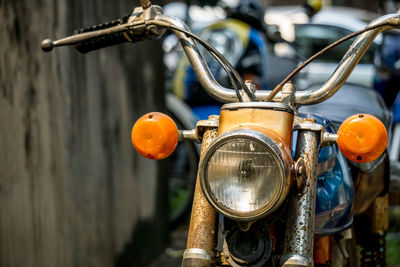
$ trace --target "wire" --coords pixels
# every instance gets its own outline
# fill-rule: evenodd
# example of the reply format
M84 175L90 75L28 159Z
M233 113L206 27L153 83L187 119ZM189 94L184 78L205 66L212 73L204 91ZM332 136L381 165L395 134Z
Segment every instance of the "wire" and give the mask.
M237 98L238 98L239 102L243 102L243 99L241 95L240 94L239 88L238 88L233 76L230 70L227 66L223 64L223 62L210 51L207 52L210 52L213 56L224 69L227 74L230 81L235 90Z
M224 64L218 56L214 54L214 51L211 51L207 50L222 67L225 71L236 93L237 99L238 97L239 102L243 102L243 99L241 95L234 78L231 71L228 67L228 66ZM162 23L158 23L158 25L162 24L160 25L167 27L169 24L164 25L164 22L160 22Z
M216 60L223 66L225 71L227 71L228 77L231 72L236 80L241 86L242 88L251 100L254 101L256 100L255 96L249 89L241 77L236 70L223 55L222 55L214 48L205 41L196 35L188 31L175 26L168 23L153 20L151 21L147 21L148 24L153 24L164 27L181 32L199 42L203 47L207 49ZM236 94L240 102L241 100L240 91L236 88ZM235 83L231 84L235 87ZM228 69L231 70L230 71L226 70ZM233 81L233 77L231 81Z
M189 36L197 41L204 47L220 62L227 66L241 86L242 88L248 96L252 101L255 101L255 97L253 93L250 91L240 75L238 73L235 68L231 65L227 59L214 48L205 41L201 39L201 38L194 34L189 31L184 30L172 25L170 25L170 29L176 30L181 32Z
M285 84L290 80L301 70L316 58L330 49L350 39L367 31L390 24L389 22L384 22L371 26L365 28L365 29L355 32L344 37L327 46L323 49L318 52L311 57L300 65L294 70L280 83L275 87L265 100L266 101L272 101L272 100L277 93L282 89L284 84Z

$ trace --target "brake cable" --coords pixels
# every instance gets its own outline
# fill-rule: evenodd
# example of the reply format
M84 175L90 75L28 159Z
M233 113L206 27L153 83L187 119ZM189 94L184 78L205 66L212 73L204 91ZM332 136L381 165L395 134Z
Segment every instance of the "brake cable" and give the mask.
M367 31L380 27L387 25L391 25L391 23L387 21L378 24L367 27L362 30L355 32L352 33L342 38L327 46L315 54L307 60L301 64L295 69L281 82L277 85L276 86L267 97L264 101L271 101L278 92L282 89L284 84L285 84L289 81L301 70L305 67L312 61L330 49L350 39Z
M146 24L152 24L160 26L165 27L174 31L179 31L192 38L199 42L203 47L207 49L210 53L221 65L227 73L236 92L239 101L242 102L242 98L236 84L234 83L233 78L230 73L232 73L237 82L239 83L247 95L252 101L256 100L254 93L251 92L243 80L234 67L230 64L228 60L214 48L205 41L198 36L189 31L182 29L171 24L155 20L151 20L146 22Z

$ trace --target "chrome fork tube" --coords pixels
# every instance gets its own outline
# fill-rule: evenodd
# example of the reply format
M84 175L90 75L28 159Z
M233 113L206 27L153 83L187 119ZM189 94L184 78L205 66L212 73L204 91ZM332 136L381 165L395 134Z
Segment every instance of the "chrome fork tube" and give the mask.
M283 256L281 260L282 266L313 266L313 244L314 232L315 214L316 194L317 176L316 172L318 160L318 151L321 132L314 129L299 129L295 157L298 166L296 166L298 177L302 183L297 183L292 190L289 202L288 219L286 224Z
M204 195L199 181L199 177L197 177L193 203L188 237L186 250L184 251L182 266L185 267L202 267L215 266L214 259L214 252L216 244L216 233L217 213L211 206ZM213 129L209 129L204 132L202 144L201 154L201 158L217 135L217 128Z

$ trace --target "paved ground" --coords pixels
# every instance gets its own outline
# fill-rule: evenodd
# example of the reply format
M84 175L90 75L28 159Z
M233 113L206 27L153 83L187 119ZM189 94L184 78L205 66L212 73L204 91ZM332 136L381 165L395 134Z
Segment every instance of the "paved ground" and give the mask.
M181 267L182 257L186 245L186 241L188 232L189 222L185 222L179 227L170 233L170 242L169 246L165 249L163 253L150 264L149 267ZM390 228L387 235L387 262L388 266L393 267L400 267L400 206L390 208Z
M181 266L182 258L184 250L186 245L186 241L188 232L188 223L185 223L172 232L170 236L170 242L169 246L165 249L163 253L148 266L151 267L160 267L158 266L167 267L177 267Z

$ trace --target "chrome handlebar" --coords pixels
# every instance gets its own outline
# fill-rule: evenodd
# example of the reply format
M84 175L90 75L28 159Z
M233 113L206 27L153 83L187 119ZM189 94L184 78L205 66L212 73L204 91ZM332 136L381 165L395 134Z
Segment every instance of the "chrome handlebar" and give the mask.
M361 34L353 43L350 47L329 79L319 88L313 90L297 91L295 94L295 103L299 105L307 105L316 104L325 101L336 93L345 82L355 67L361 59L377 35L382 32L388 29L400 28L400 14L391 14L379 18L370 23L368 26L371 26L387 22L387 26L379 27Z
M294 97L294 103L297 105L310 105L322 102L335 94L345 82L368 48L378 34L388 29L396 28L400 28L400 14L391 14L379 18L370 23L368 26L371 26L387 22L387 26L379 27L361 34L353 43L343 57L338 66L328 80L319 88L300 91L296 91ZM179 39L189 60L200 83L210 96L217 100L225 103L238 102L236 94L234 90L223 87L215 81L215 80L193 40L182 33L175 31L175 33ZM171 25L188 30L187 26L181 21L175 18L162 15L155 17L156 20L168 23ZM260 90L255 92L256 99L265 100L271 92L270 90ZM282 102L282 94L280 91L273 99L274 102Z
M201 85L211 97L221 102L227 103L230 102L238 102L238 100L234 89L225 88L217 82L209 69L196 44L193 39L187 36L183 33L178 31L174 31L174 33L178 38L184 50L195 73L197 78ZM158 15L160 16L156 16L155 21L159 21L185 30L189 30L185 23L178 19L177 18L163 15Z
M151 6L150 0L141 0L143 8L136 8L127 22L119 25L110 27L92 32L78 34L55 41L47 39L42 42L42 49L45 51L51 51L55 46L72 45L87 42L91 45L91 41L99 39L98 47L93 47L96 49L110 45L110 43L103 44L101 38L120 32L131 42L143 40L149 37L156 36L160 36L164 31L160 29L170 26L188 31L190 29L180 20L171 16L162 15L162 9L158 6ZM334 95L345 82L368 48L376 36L381 32L388 29L396 28L400 28L400 14L391 14L379 18L369 24L371 26L386 23L385 25L368 31L358 36L340 62L338 66L328 80L320 88L301 91L296 91L293 96L293 103L296 105L309 105L319 103ZM215 99L225 103L238 102L238 98L234 89L226 88L220 85L215 79L209 69L196 44L192 38L177 30L171 29L179 39L194 71L198 80L207 93ZM272 91L266 90L260 90L255 92L256 99L265 101ZM278 92L271 101L278 102L283 102L282 92Z

